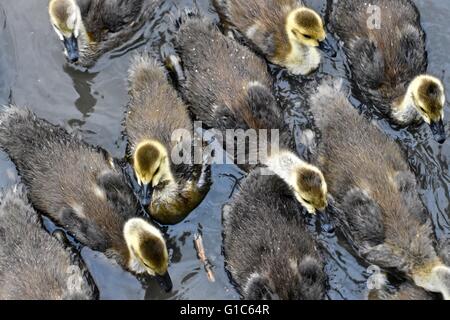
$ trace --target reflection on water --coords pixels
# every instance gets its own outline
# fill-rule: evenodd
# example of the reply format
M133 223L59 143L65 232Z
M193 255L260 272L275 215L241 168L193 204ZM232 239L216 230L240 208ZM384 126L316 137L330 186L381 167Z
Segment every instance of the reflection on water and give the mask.
M128 99L126 81L130 58L136 50L158 50L161 44L173 38L173 16L179 10L193 7L193 0L168 0L156 11L152 20L127 46L103 57L91 71L80 70L66 64L60 43L48 22L46 1L14 0L0 6L0 104L8 104L11 98L20 106L29 106L40 116L69 130L80 132L88 142L100 145L117 157L124 157L125 145L122 135L122 121ZM163 229L166 235L171 261L170 270L174 286L173 292L165 294L153 280L137 279L97 252L84 248L81 252L99 287L102 299L234 299L239 298L224 269L222 246L221 208L228 199L235 185L235 179L230 179L230 175L239 178L242 174L235 166L213 166L214 182L212 189L202 204L184 221L178 225ZM434 142L428 129L424 126L396 131L372 109L351 98L352 103L366 116L372 118L391 137L401 142L419 182L421 198L429 211L439 239L450 238L449 197L450 176L448 172L450 151L449 143L441 146ZM308 95L323 77L329 75L347 78L348 72L345 59L336 42L330 40L337 54L329 52L319 73L304 78L294 77L274 66L269 67L275 79L274 91L286 115L286 120L295 131L298 139L302 130L309 127L310 120L306 102ZM328 299L360 299L366 296L367 266L352 255L345 241L339 234L325 234L313 217L308 219L308 225L322 246L329 280ZM450 2L443 0L417 0L427 34L431 73L441 75L443 69L449 70L448 54L450 41L449 26ZM202 232L207 257L213 265L216 281L210 284L194 248L194 234ZM5 154L0 152L0 186L12 185L18 179L15 169ZM326 0L308 0L308 4L326 15ZM196 0L202 11L216 19L207 0ZM443 82L450 88L450 76L447 71Z
M79 95L79 97L74 103L76 107L84 117L88 117L94 110L97 100L94 96L94 94L98 94L98 92L92 92L91 86L94 80L98 73L92 73L85 71L81 71L72 67L68 65L64 65L63 70L72 78L73 82L73 86L76 91Z
M12 84L14 80L14 76L16 71L14 58L15 56L15 52L13 44L13 40L9 31L7 27L7 17L4 8L0 4L0 42L1 46L0 55L0 105L8 104L12 102L12 94L11 90ZM7 47L7 50L3 49Z

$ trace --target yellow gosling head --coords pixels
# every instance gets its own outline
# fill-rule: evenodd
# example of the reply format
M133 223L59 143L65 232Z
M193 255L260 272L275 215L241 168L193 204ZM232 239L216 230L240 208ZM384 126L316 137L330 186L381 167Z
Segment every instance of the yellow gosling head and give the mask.
M322 18L313 10L303 7L304 8L297 9L293 11L288 15L286 29L287 27L287 32L291 39L295 39L299 43L308 46L316 47L319 46L320 42L324 41L326 37L326 34Z
M50 0L49 5L49 12L50 20L54 29L61 41L63 41L65 48L65 54L70 62L77 62L79 58L79 46L78 39L84 28L80 9L75 0Z
M129 250L130 257L128 263L128 267L131 271L139 274L146 273L157 278L162 286L166 291L170 291L172 288L172 283L168 271L168 266L169 262L168 253L165 241L160 231L149 223L141 218L133 218L126 222L124 229L124 237Z
M413 105L417 110L425 122L431 127L434 137L439 143L443 143L446 139L445 130L443 121L444 117L445 95L445 90L441 81L433 76L427 75L422 75L415 78L411 83L408 91L411 96Z
M168 183L174 181L170 166L169 155L165 147L157 141L153 140L145 140L136 146L133 156L133 165L136 177L138 182L142 188L144 202L143 205L148 205L147 198L149 188L153 187L153 188L163 183Z
M305 162L292 152L286 151L281 152L271 156L268 160L267 165L269 169L285 181L291 188L296 198L310 214L316 214L317 211L323 211L328 205L327 199L328 191L325 179L321 171L316 167Z
M293 175L296 182L294 186L295 195L298 201L307 209L309 213L314 214L318 211L323 211L328 206L327 197L328 192L327 189L327 185L324 177L321 171L316 167L306 164L301 165L303 166L299 166L294 169Z

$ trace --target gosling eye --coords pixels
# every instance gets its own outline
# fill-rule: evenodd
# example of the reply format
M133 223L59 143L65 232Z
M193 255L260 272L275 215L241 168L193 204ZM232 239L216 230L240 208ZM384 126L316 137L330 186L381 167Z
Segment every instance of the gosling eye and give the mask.
M307 39L312 39L312 36L304 34L303 33L303 37Z
M160 165L154 173L153 176L155 176L159 173L160 169Z
M302 198L305 203L309 205L311 205L311 202L303 198Z

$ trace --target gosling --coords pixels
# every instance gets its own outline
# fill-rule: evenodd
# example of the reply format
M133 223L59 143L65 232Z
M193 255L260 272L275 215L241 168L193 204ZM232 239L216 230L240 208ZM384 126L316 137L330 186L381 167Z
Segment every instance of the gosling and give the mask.
M168 254L165 241L160 231L148 222L138 216L139 210L138 202L121 171L113 159L105 150L87 144L77 137L69 134L62 128L38 118L29 110L12 106L0 113L0 146L10 157L15 164L22 179L29 192L30 200L36 209L46 214L59 225L75 236L78 241L94 250L103 252L109 257L114 259L125 269L137 274L146 273L159 279L166 290L172 289L168 271Z
M235 0L213 0L214 5L226 28L237 31L271 62L277 65L284 67L294 75L306 75L311 73L319 67L321 60L321 55L317 47L324 43L326 34L323 21L319 14L305 6L303 1L293 0L249 0L245 1Z
M29 203L23 185L17 185L0 193L0 300L88 300L94 298L94 292L84 275L79 265L73 262L70 254L59 241L45 232L38 215Z
M308 232L304 223L298 213L301 209L298 203L292 196L291 190L287 184L275 174L270 175L257 169L249 174L242 184L240 192L234 195L229 204L224 207L223 214L224 231L223 237L224 245L225 265L243 298L251 300L270 300L274 299L291 300L314 300L323 299L325 291L326 277L322 260L316 248L317 244Z
M450 299L450 270L438 255L431 223L419 198L415 179L398 145L392 141L375 126L361 116L350 104L341 89L338 81L331 83L325 81L310 99L310 106L317 127L321 134L321 139L315 151L315 162L323 172L338 212L334 215L342 231L359 255L369 263L385 269L395 270L413 280L416 285L429 291L441 293L445 299Z
M211 169L209 164L195 164L193 149L195 144L193 124L189 116L187 108L169 83L163 68L157 61L146 56L136 56L131 65L129 75L129 90L131 98L125 122L129 148L129 157L134 168L134 173L142 189L142 204L149 207L150 216L159 222L165 224L174 224L183 220L190 212L196 208L205 197L211 184ZM175 150L191 156L178 163L172 162L172 153ZM179 129L191 136L173 136ZM148 194L153 187L151 201ZM201 141L196 142L201 146Z
M267 142L272 141L271 129L277 130L279 135L276 144L268 143L268 150L262 150L260 145L236 141L235 145L230 147L229 142L224 144L225 149L233 156L238 166L247 172L259 166L277 163L276 173L283 177L294 190L307 189L311 191L307 197L297 196L298 200L313 214L324 209L327 205L327 186L322 174L316 167L307 164L296 155L296 149L292 133L284 122L281 112L271 91L272 82L264 62L248 49L222 34L209 20L196 16L188 18L182 23L177 35L175 46L184 69L184 80L180 82L180 89L183 96L188 103L193 114L208 127L217 129L224 138L229 130L245 130L254 129L259 141L263 138L261 129L266 129L270 135ZM240 158L244 153L242 149L245 149L245 159Z
M362 99L378 107L398 125L407 126L422 120L430 126L435 140L439 143L444 143L446 139L444 124L445 91L441 80L431 75L425 74L427 70L427 54L425 44L425 34L421 26L419 13L415 5L410 0L339 0L333 6L330 23L336 34L343 42L343 47L348 58L352 74L352 79L357 92ZM380 12L380 23L372 22L370 12L375 13L369 8L379 8Z
M143 26L148 21L159 2L158 0L124 0L120 1L114 0L90 0L86 1L68 0L49 0L49 11L50 21L55 31L59 38L63 43L65 48L64 53L69 62L88 68L92 67L99 58L104 54L122 45L133 37Z

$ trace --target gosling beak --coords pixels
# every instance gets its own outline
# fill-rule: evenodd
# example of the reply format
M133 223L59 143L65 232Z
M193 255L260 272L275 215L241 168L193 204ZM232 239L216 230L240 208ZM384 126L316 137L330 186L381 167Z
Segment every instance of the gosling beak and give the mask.
M141 187L139 198L142 205L142 206L146 207L150 205L151 204L152 196L151 197L152 192L152 188L150 184L143 184Z
M431 122L430 127L432 131L435 141L436 141L440 144L443 144L446 140L446 134L444 124L442 119L438 120L440 121Z
M333 222L331 220L329 215L328 214L327 209L326 209L323 211L319 212L318 217L323 231L327 233L333 233L335 229L334 226Z
M333 210L332 205L327 204L326 208L323 209L318 211L318 218L321 224L322 230L327 233L332 233L335 231L335 227L330 217L330 211L332 211Z
M318 48L325 53L329 54L330 56L334 57L338 54L337 53L332 46L329 41L328 38L325 38L324 40L320 42Z
M65 233L61 230L59 229L55 229L57 230L53 231L52 236L56 238L59 241L65 246L70 246L70 242L67 237Z
M162 289L163 289L167 292L169 292L172 290L173 286L171 278L168 272L167 272L163 275L157 275L155 276L158 282Z
M78 42L74 35L73 35L69 38L64 37L64 45L66 49L67 53L67 57L70 62L73 63L77 62L79 59L79 55Z

